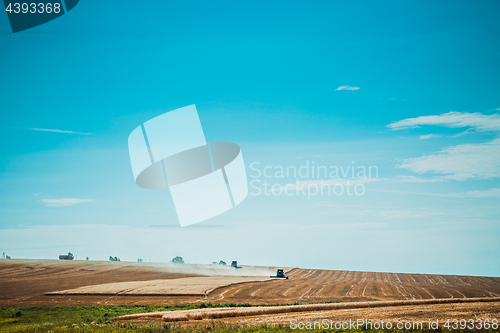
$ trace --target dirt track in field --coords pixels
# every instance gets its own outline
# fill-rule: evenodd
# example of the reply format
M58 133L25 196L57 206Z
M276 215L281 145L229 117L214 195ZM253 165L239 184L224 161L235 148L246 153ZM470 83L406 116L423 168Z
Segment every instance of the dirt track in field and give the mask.
M202 275L180 273L162 264L144 264L121 262L63 261L53 260L0 260L0 306L63 305L115 305L144 304L165 305L198 304L202 302L223 303L275 304L280 303L309 303L363 301L379 301L445 298L500 297L500 278L440 275L382 273L364 272L294 269L289 272L290 280L279 280L244 283L216 289L205 297L193 296L89 296L68 295L64 296L44 295L46 293L105 283L185 278Z

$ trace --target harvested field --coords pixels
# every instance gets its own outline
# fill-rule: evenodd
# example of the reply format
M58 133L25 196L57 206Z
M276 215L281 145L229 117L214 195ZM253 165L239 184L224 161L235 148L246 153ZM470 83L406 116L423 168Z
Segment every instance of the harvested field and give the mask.
M271 315L284 315L295 314L299 316L307 316L306 312L319 313L326 313L332 311L373 308L385 308L411 306L421 306L441 304L455 304L486 303L497 303L494 307L496 314L500 314L500 297L497 298L443 299L411 300L388 301L366 302L356 302L321 304L315 304L284 306L272 306L241 308L212 308L188 310L158 312L126 315L117 318L114 320L123 322L130 321L141 321L154 319L166 322L184 322L233 318L237 318L241 321L245 317L257 317L266 318ZM296 315L291 318L296 318Z
M137 314L114 319L115 324L139 323L152 322L160 325L164 322L171 322L177 319L188 319L175 322L180 326L195 326L200 327L223 324L228 325L287 325L307 322L320 324L327 320L328 324L356 322L360 320L375 322L390 322L396 328L397 323L422 323L426 329L429 321L438 322L439 328L443 329L446 321L456 319L474 320L476 323L488 319L491 324L493 319L500 320L500 299L487 299L487 302L470 299L451 299L435 300L422 300L387 302L368 302L372 303L387 303L371 306L364 301L359 308L355 302L337 304L338 308L327 309L326 304L308 305L312 308L317 306L317 311L285 311L277 309L276 313L272 313L274 309L268 307L236 309L212 309L175 311L164 313L160 316L150 313L143 316ZM224 310L230 310L230 316L223 316ZM185 316L186 311L194 311L192 315ZM238 316L239 311L244 316ZM324 305L326 309L319 309Z
M46 292L62 290L103 283L133 281L140 281L158 279L170 279L181 278L200 275L179 273L164 270L164 268L144 265L140 266L136 263L114 262L74 261L46 260L11 260L0 260L0 306L60 305L101 304L113 304L108 297L98 297L91 300L79 300L74 298L54 299L45 295ZM130 300L134 305L137 300Z
M248 302L254 304L292 303L315 303L341 301L369 301L456 298L491 297L500 297L500 277L482 277L443 275L386 273L323 270L294 269L288 273L290 280L284 281L271 281L267 283L251 283L223 288L209 294L213 301L234 302Z
M425 326L430 321L439 321L439 327L444 330L444 324L447 320L458 319L475 320L495 319L500 320L500 302L495 302L451 303L431 304L421 304L366 308L344 309L325 311L279 314L278 315L258 316L244 318L222 319L218 319L219 322L223 320L227 324L235 323L237 322L242 325L275 324L280 324L289 325L291 320L294 319L298 321L307 322L321 321L325 319L335 322L346 322L350 320L355 321L362 319L373 322L391 322L395 327L397 322L410 323L422 322Z
M381 301L452 298L500 297L500 277L483 277L419 274L407 274L298 269L289 270L290 280L276 280L241 283L218 288L210 291L212 287L196 289L195 295L187 289L179 296L168 296L151 293L147 295L130 293L125 297L121 295L125 290L121 286L110 294L90 295L73 294L69 295L44 295L50 293L92 286L103 284L116 284L123 282L182 279L194 277L198 279L211 279L198 274L221 275L221 267L206 265L176 265L149 263L40 260L0 260L0 306L63 305L130 305L134 304L153 305L176 305L199 304L203 302L211 302L215 304L234 303L269 304L298 303L311 303L369 301ZM276 268L251 267L235 270L228 267L222 271L225 276L227 272L242 275L253 275L247 272L257 272L267 280L269 275L274 275ZM225 285L233 283L236 276L227 276Z
M87 286L74 289L46 293L46 295L93 295L126 296L130 295L135 296L198 296L203 297L216 289L232 285L260 281L271 281L272 279L268 277L254 276L205 276L201 277L193 277L170 279L142 281L111 283Z

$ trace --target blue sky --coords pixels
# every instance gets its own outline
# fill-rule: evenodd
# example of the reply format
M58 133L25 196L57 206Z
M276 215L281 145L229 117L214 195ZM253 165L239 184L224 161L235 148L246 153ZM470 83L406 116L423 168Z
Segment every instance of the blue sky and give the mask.
M388 2L279 1L271 2L150 1L138 8L137 4L81 1L70 13L36 28L12 34L6 14L0 15L1 160L0 165L0 250L16 258L54 258L68 251L102 261L112 255L128 260L167 261L179 254L191 263L236 260L243 264L279 265L317 268L500 276L500 142L500 42L499 3L494 1ZM160 114L195 103L208 141L231 141L241 146L250 181L257 179L250 165L300 167L308 163L330 167L377 166L378 179L350 179L366 186L363 196L318 196L251 195L235 209L192 227L180 228L169 191L144 190L135 185L128 155L127 136L140 124ZM297 179L272 177L268 182L292 189ZM298 179L311 188L319 178ZM349 177L340 177L329 182L343 184Z

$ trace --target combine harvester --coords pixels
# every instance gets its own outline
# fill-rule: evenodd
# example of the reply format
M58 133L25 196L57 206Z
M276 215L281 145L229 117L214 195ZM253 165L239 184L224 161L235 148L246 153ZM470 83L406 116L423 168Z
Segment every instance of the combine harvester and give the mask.
M232 261L231 266L232 267L236 269L240 269L243 267L238 266L237 261Z
M73 260L74 258L73 254L70 252L66 255L60 255L59 258L61 260Z
M277 271L276 276L269 276L272 278L284 278L289 279L289 277L284 275L286 274L285 273L283 269L277 269Z

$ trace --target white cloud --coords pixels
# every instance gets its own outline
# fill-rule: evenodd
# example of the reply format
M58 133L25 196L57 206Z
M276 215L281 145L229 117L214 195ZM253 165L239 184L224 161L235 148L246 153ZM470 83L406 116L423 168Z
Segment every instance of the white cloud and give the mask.
M46 206L60 207L65 206L72 206L79 203L88 202L92 202L95 200L91 199L87 199L67 198L61 198L59 199L45 199L39 200L46 204Z
M466 135L474 131L472 130L474 129L470 128L462 132L452 136L450 137L455 138L465 135Z
M474 144L463 144L441 150L438 154L406 159L396 168L401 168L422 174L426 172L431 172L440 174L444 174L443 178L459 180L474 179L472 178L483 179L488 179L500 177L500 138L497 138L492 141L486 143Z
M413 176L397 176L396 178L392 179L395 182L400 182L415 183L419 183L438 182L442 182L445 180L442 178L420 178Z
M440 135L434 134L429 134L427 135L422 135L420 136L420 140L422 140L434 138L440 137Z
M447 179L463 180L470 179L488 179L500 177L500 137L489 142L474 144L463 144L446 148L436 154L413 158L409 158L403 161L397 168L401 168L422 174L427 172L431 172L444 175L440 178ZM432 125L443 126L452 128L465 127L471 127L468 130L456 136L459 136L467 133L471 130L482 131L491 131L496 132L500 131L500 114L485 115L480 113L471 113L449 112L449 113L433 116L423 116L415 118L408 118L388 125L388 127L397 130L416 127L420 125ZM425 139L432 137L432 134L419 137Z
M480 131L500 131L500 114L485 115L480 113L472 113L450 112L445 114L429 116L422 116L415 118L410 118L401 120L388 125L391 128L395 130L418 127L420 125L432 125L443 126L452 128L465 127L472 127Z
M420 211L402 210L390 210L386 211L368 210L359 210L355 211L348 212L352 215L360 217L368 216L369 217L378 217L386 219L404 219L423 218L427 218L433 216L439 215L443 215L445 213L441 212Z
M446 196L458 198L500 198L500 188L491 188L493 189L485 190L478 190L463 192L451 193L447 195Z
M70 131L55 129L34 128L33 128L31 128L28 130L34 131L51 132L69 134L86 135L90 135L93 133L88 133L80 132Z
M367 178L346 179L338 178L323 180L317 180L297 181L292 184L287 184L281 187L277 188L272 188L270 192L281 192L285 190L291 190L302 189L306 190L312 187L316 189L318 188L330 186L341 185L341 186L362 184L372 182L380 181L382 179L375 178L371 178L365 177Z
M340 86L336 89L334 90L339 91L344 90L353 91L361 89L359 88L361 87L351 86Z
M413 192L394 190L373 190L373 192L391 193L401 195L411 195L428 196L442 198L455 198L466 199L473 198L471 199L478 198L500 198L500 188L493 188L488 190L477 190L461 192L444 193L426 192Z
M438 212L421 209L417 211L409 210L397 210L391 209L387 207L379 207L373 208L366 206L361 206L351 207L347 206L347 210L345 205L340 205L331 203L324 201L322 201L314 205L317 206L322 206L336 208L336 214L340 215L344 215L356 217L368 217L372 218L376 217L386 219L402 219L425 218L438 215L443 215L445 212Z

